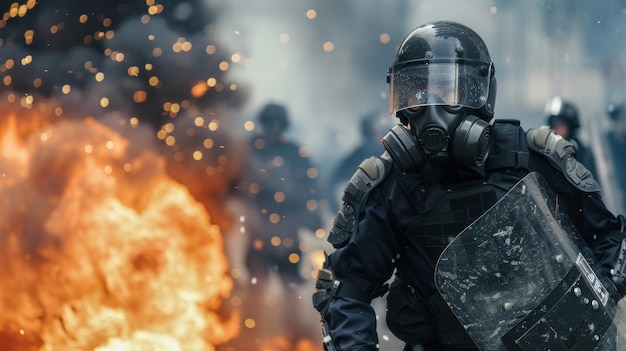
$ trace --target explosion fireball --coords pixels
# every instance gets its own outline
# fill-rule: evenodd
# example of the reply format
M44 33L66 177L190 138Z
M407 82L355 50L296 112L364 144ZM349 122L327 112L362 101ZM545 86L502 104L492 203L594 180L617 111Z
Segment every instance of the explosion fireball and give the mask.
M222 301L232 290L220 227L212 223L205 207L190 194L189 190L166 173L166 159L154 151L142 147L94 119L74 120L60 119L50 112L23 108L4 103L0 120L0 206L0 278L3 287L0 291L0 342L4 349L18 351L43 350L211 350L237 333L235 318L224 321L219 313Z

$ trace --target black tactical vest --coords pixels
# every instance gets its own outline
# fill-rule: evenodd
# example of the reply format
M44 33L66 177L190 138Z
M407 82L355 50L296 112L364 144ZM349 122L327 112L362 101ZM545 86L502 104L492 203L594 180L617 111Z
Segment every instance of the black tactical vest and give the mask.
M409 226L406 235L408 240L415 245L426 257L433 267L446 246L465 228L496 203L497 199L504 194L495 187L480 180L468 182L449 192L445 189L430 192L429 196L440 196L435 208L421 216Z
M445 181L429 181L433 185L428 189L420 194L408 194L412 199L418 213L415 220L407 229L406 238L420 251L433 267L446 246L464 229L477 219L490 208L514 185L528 172L528 158L529 151L524 132L519 127L519 121L503 120L494 124L495 134L493 149L485 166L486 176L481 179L475 178L460 182L451 182L447 186Z

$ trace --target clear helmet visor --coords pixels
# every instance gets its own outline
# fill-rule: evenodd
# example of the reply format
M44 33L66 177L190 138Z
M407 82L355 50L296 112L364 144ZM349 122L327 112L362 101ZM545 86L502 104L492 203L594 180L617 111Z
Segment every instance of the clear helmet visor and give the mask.
M416 109L423 106L441 105L456 106L461 106L478 109L485 105L489 94L491 63L466 61L460 62L430 62L399 64L392 67L390 74L390 114L394 114L399 111L408 108Z

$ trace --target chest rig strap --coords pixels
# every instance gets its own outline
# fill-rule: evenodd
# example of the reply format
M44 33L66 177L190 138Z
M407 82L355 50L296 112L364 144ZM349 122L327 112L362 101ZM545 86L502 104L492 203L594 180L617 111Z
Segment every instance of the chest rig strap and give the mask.
M519 120L505 119L494 120L494 126L496 139L493 146L494 150L490 155L486 163L486 169L491 170L505 168L510 168L519 169L517 168L529 169L530 159L530 152L527 145L527 141L524 134L520 132L520 124Z

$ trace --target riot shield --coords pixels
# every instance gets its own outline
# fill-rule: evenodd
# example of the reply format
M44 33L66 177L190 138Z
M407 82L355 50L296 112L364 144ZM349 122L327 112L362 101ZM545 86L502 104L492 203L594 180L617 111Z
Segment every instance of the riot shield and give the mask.
M617 293L613 284L601 279L590 251L565 213L559 210L558 200L540 175L532 172L517 184L487 212L458 235L443 252L436 266L435 279L438 290L466 330L481 350L615 350L617 330L613 322L617 306Z

